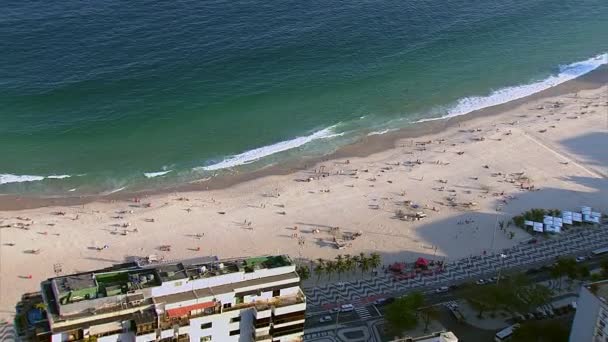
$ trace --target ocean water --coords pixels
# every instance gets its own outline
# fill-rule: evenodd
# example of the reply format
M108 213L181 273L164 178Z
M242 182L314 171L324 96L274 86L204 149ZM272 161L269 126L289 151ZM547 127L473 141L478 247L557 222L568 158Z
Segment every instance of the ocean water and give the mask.
M588 72L608 62L607 0L556 1L552 0L442 0L262 1L188 0L164 2L76 1L45 2L8 0L0 13L0 193L63 194L91 194L162 187L227 173L245 172L298 157L322 155L368 134L379 134L420 121L461 114L534 93Z

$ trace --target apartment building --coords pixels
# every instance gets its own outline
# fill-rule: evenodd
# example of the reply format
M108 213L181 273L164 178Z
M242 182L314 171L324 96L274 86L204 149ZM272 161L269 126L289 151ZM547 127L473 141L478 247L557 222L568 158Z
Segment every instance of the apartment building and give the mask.
M42 283L40 294L25 296L21 309L26 322L22 335L31 340L60 342L71 341L127 342L168 341L300 341L303 335L306 301L299 284L300 279L290 258L284 255L219 260L215 257L198 258L167 263L149 263L144 260L114 266L106 269L52 278ZM37 307L36 300L43 302L46 312L43 316L30 314ZM31 316L41 316L39 322L32 322Z
M591 283L582 286L580 292L576 307L577 307L576 314L573 323L569 340L575 342L608 342L608 280L605 280L597 282Z

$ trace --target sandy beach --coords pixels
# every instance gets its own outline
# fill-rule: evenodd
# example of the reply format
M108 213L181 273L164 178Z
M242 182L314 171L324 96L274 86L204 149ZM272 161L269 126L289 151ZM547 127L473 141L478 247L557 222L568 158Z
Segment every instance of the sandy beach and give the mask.
M155 255L166 260L212 254L224 257L277 253L287 253L297 258L332 258L337 255L379 251L386 261L411 260L421 255L450 259L506 248L530 238L527 233L515 227L507 228L513 235L499 231L494 235L495 224L532 207L572 209L586 204L604 212L608 211L608 130L608 86L602 82L549 91L499 108L489 109L487 113L434 123L440 130L427 130L424 135L369 138L314 164L296 165L299 171L250 176L226 187L190 188L177 192L151 193L132 198L116 197L112 200L57 202L63 205L41 206L42 202L3 198L6 209L25 209L0 211L0 317L9 317L21 293L37 290L41 280L54 275L56 269L68 273L97 268L124 261L127 257ZM427 215L420 220L406 219L417 214ZM338 250L334 238L344 248ZM358 147L366 152L352 153Z

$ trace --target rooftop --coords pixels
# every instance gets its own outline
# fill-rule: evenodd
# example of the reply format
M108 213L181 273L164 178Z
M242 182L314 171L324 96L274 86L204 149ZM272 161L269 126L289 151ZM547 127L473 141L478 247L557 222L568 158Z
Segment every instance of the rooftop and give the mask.
M145 262L121 264L116 266L95 271L51 278L51 283L56 287L58 296L57 302L62 305L78 302L85 300L115 296L130 293L135 290L158 286L164 283L184 279L194 279L207 278L230 273L240 272L249 273L262 269L269 269L292 265L291 260L285 255L245 258L239 258L220 260L216 257L202 257L172 262L160 263L153 263Z
M603 302L603 303L608 304L608 280L603 280L597 282L586 284L586 288Z

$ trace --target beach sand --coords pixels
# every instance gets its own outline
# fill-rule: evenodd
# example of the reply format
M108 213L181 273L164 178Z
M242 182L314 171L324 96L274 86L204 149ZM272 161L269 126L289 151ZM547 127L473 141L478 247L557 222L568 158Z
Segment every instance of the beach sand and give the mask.
M298 258L332 258L340 254L380 251L385 262L411 260L419 256L452 259L510 247L529 238L527 233L515 227L507 228L514 236L493 228L499 223L532 207L574 209L586 204L604 212L608 211L608 130L608 87L604 81L598 84L554 90L476 115L432 123L441 130L420 128L416 136L401 133L379 138L372 137L344 149L325 160L293 172L277 172L205 190L193 188L178 192L146 194L136 201L124 198L49 206L35 206L44 202L4 199L6 209L27 208L0 211L0 317L9 317L22 293L38 290L40 281L53 275L59 267L63 274L93 269L121 262L131 256L158 255L166 260L208 255L227 257L263 254L286 253ZM334 235L361 233L360 237L344 242L346 248L339 250L334 246ZM406 215L422 212L428 216L418 221L399 220L398 210Z

